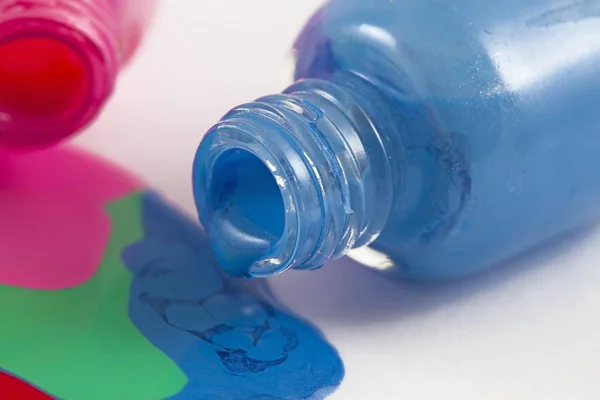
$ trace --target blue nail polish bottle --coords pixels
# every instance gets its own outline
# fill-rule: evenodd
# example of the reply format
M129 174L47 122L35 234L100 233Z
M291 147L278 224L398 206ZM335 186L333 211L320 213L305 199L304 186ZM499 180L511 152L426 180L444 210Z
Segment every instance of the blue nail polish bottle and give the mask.
M291 269L314 269L353 250L366 264L417 280L436 280L462 277L497 264L600 218L600 1L592 0L571 3L560 0L451 1L427 0L331 0L315 14L297 40L296 83L278 95L268 96L233 109L209 131L198 150L194 167L194 190L198 211L221 266L233 276L265 277Z

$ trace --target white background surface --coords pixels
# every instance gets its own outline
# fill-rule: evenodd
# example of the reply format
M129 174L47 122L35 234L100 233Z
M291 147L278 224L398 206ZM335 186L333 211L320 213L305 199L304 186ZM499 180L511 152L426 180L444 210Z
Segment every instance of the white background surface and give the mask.
M471 280L434 287L417 287L387 280L345 261L337 262L320 271L309 273L287 273L273 281L281 300L321 328L340 352L346 366L346 379L331 399L390 400L401 399L430 400L600 399L600 242L599 232L589 232L572 245L562 246L558 255L551 255L497 269ZM192 156L203 133L234 105L282 90L291 78L291 45L299 28L321 1L315 0L164 0L146 44L132 66L123 74L117 93L98 122L75 141L129 167L192 213L190 180Z

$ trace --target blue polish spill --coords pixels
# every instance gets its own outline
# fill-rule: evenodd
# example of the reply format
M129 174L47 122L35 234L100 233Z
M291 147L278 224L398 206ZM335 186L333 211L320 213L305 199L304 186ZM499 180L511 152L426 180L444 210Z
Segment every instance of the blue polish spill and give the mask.
M240 280L224 276L216 266L206 237L199 227L185 218L155 194L149 193L142 200L144 239L126 249L123 254L124 263L133 274L129 313L134 324L151 342L175 362L188 377L188 383L183 390L170 399L219 400L314 400L323 399L337 388L344 376L343 364L336 351L314 327L276 306L265 294L256 281Z

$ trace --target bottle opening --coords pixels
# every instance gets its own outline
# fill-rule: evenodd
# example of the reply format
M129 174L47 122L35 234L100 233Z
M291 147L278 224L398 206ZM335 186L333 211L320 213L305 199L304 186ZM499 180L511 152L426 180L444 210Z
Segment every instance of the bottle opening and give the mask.
M212 242L217 251L220 264L228 273L238 276L245 276L253 264L269 256L274 250L284 234L286 215L283 197L275 177L269 169L256 155L241 149L233 149L225 152L216 160L211 175L211 184L208 189L209 205L212 214L210 230Z
M40 126L65 118L80 108L90 91L90 82L86 61L79 52L68 44L50 37L19 37L0 44L0 123L9 124L17 128L18 134L3 138L3 142L13 146L26 145L31 139L28 134L38 135L39 133L23 127Z
M385 105L385 98L368 82L352 74L343 74L326 80L308 79L297 82L282 94L266 96L233 109L208 131L198 147L193 166L193 190L199 217L209 235L216 258L222 268L231 275L251 277L268 277L292 269L309 270L319 268L329 260L339 258L352 248L368 244L378 236L387 221L392 206L396 173L390 162L392 153L388 151L388 144L361 104L368 104L370 110Z

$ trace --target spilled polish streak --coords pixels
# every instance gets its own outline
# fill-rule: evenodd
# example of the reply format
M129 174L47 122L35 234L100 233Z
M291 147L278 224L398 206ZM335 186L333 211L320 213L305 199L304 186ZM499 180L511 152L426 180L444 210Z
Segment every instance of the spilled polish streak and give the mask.
M35 400L53 400L50 396L36 388L30 384L12 375L0 370L0 398L4 399Z
M173 360L189 378L184 389L170 399L221 400L268 400L281 399L289 400L322 399L332 392L340 383L344 374L343 365L336 351L314 327L274 305L255 283L226 277L216 268L207 239L199 228L168 205L156 194L146 194L142 200L144 238L124 251L123 259L133 275L129 312L133 322L146 337Z

